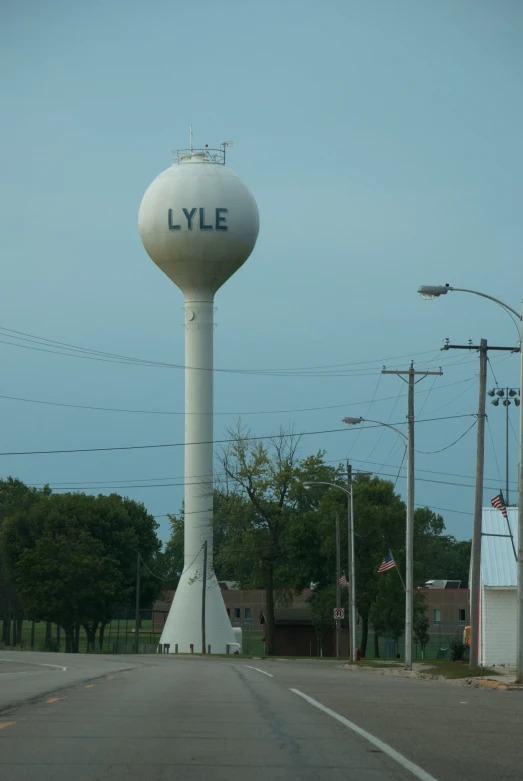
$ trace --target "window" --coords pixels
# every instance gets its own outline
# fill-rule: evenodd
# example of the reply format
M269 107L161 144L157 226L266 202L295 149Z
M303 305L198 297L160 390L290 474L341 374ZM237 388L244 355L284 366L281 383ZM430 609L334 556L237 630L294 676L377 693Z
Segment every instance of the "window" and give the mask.
M251 608L245 608L244 612L244 616L246 620L250 620L251 616Z
M465 623L466 619L466 610L463 608L459 608L458 611L458 621L462 623Z
M433 621L436 622L440 622L441 620L441 609L439 608L434 608L433 613Z
M241 616L240 612L240 608L234 608L234 618L236 619L240 619Z

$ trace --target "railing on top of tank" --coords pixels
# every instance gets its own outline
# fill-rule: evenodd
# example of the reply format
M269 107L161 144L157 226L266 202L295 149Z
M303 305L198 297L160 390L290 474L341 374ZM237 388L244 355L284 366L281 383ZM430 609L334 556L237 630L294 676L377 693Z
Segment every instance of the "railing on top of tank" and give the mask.
M179 164L183 158L198 155L202 155L207 162L215 163L225 165L225 160L226 156L225 145L220 149L202 148L184 149L172 150L173 164Z

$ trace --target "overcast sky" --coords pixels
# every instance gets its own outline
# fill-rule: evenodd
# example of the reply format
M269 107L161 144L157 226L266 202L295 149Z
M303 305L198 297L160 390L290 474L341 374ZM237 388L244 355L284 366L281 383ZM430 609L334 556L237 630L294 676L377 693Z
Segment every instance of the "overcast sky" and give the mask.
M184 443L183 370L60 354L57 346L21 340L37 337L114 354L180 365L184 363L182 294L147 257L137 232L137 212L145 188L171 161L170 149L187 146L191 121L196 146L235 140L227 162L251 188L259 205L261 225L258 243L248 263L217 293L216 368L276 370L266 376L228 372L215 374L215 439L222 439L239 414L255 435L271 434L286 424L305 434L300 445L303 457L323 447L330 462L350 457L354 467L397 479L397 490L405 494L402 440L386 429L343 431L342 416L364 416L403 426L406 413L406 386L398 377L381 375L381 368L443 369L443 377L430 377L417 384L416 411L421 421L416 431L417 467L416 503L442 509L449 534L471 538L476 444L476 428L441 453L473 424L477 405L477 353L439 350L446 336L456 345L487 338L492 345L516 346L519 335L505 312L491 302L457 292L428 303L415 294L419 284L447 284L490 292L518 310L523 292L521 203L523 116L521 95L523 6L518 0L372 0L175 2L19 2L4 0L0 36L0 67L2 86L0 229L2 272L0 291L0 452ZM28 483L109 491L109 486L145 503L168 537L167 513L179 510L183 494L183 447L70 454L0 456L0 474L17 476ZM490 406L486 443L486 504L505 481L505 408ZM511 353L492 353L488 385L519 386L519 358ZM509 436L511 500L515 501L518 411L512 406ZM7 397L59 404L168 413L120 412L38 404ZM299 367L338 367L289 373Z

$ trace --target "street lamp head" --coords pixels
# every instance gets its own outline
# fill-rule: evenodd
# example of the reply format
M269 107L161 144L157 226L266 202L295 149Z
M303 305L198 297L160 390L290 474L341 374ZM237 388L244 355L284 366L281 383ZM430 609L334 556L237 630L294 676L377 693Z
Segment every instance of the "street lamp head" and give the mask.
M518 406L520 405L520 399L518 398L517 397L514 401L515 405Z
M492 389L488 391L488 395L491 397L494 397L495 395L495 389Z
M500 398L504 397L504 390L502 389L498 389L496 392L497 394Z
M496 398L491 401L491 404L495 406L499 406L499 398Z
M512 397L516 396L518 392L514 389L510 389L508 394L511 398Z
M418 292L422 298L426 300L430 300L445 294L452 289L448 284L444 286L427 286L423 285L418 288Z
M351 425L357 425L363 422L364 419L361 417L357 418L353 417L343 417L342 422L346 425L350 426Z
M314 483L309 482L305 482L301 485L307 490L309 490Z

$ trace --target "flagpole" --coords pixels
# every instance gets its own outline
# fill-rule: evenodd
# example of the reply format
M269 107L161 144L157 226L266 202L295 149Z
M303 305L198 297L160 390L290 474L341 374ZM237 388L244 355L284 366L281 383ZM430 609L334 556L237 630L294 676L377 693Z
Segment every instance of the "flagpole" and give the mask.
M401 575L400 569L397 565L396 561L393 554L391 550L389 550L389 552L394 562L395 568L397 572L405 592L406 592L406 588L405 583Z

